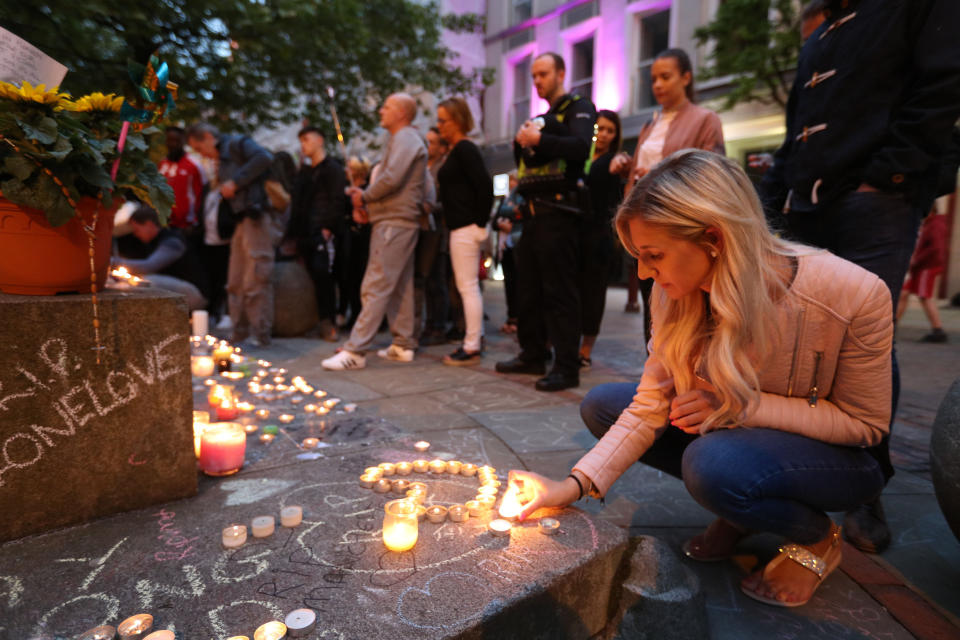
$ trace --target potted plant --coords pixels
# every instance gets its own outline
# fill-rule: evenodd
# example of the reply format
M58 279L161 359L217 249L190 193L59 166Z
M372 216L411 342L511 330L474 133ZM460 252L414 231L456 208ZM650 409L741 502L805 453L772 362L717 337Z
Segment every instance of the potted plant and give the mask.
M121 196L130 195L156 209L164 222L169 214L174 195L148 154L148 146L143 136L156 132L155 127L129 133L121 154L117 143L123 123L119 113L124 98L96 93L74 100L67 94L25 82L20 86L0 81L0 290L9 293L45 295L71 291L90 292L92 279L102 289L108 267L113 218Z

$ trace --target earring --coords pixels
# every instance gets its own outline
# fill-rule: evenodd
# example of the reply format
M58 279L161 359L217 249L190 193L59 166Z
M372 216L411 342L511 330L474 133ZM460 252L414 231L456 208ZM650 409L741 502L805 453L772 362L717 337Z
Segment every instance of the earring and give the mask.
M718 254L716 250L711 250L710 253L710 257L713 258L717 258L718 256Z

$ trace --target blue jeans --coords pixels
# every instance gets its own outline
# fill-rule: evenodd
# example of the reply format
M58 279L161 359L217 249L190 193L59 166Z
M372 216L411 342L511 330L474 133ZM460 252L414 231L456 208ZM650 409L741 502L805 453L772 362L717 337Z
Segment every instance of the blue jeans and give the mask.
M689 435L677 428L669 427L639 461L682 479L691 496L706 509L744 529L778 534L795 543L809 544L825 538L831 525L826 511L845 511L878 497L884 485L884 476L878 461L863 448L833 445L803 436L768 428L737 428L714 431L703 435ZM595 437L601 438L632 400L636 387L633 383L612 383L598 386L586 395L580 406L581 417Z

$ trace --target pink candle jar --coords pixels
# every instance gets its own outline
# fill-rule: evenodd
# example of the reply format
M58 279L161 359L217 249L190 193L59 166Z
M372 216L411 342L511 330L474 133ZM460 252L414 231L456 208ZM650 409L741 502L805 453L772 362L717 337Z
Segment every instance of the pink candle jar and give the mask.
M199 465L203 472L212 476L222 476L236 473L243 466L246 446L246 434L241 424L228 422L221 422L208 425L201 437Z

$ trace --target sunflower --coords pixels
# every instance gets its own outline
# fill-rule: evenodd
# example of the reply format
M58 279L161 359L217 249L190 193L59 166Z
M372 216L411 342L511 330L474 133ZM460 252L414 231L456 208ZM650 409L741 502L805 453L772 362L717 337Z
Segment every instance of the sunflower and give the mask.
M101 112L106 113L115 112L119 112L124 99L122 96L118 97L114 93L106 94L96 92L82 97L75 101L66 103L66 108L73 111L82 112Z
M47 91L45 84L33 86L28 81L23 81L22 86L18 87L10 83L0 81L0 97L15 101L28 102L34 102L39 104L56 108L63 108L71 96L67 93L60 93L57 86Z

